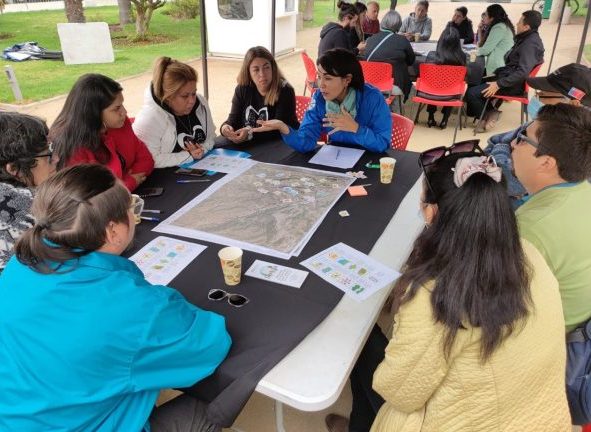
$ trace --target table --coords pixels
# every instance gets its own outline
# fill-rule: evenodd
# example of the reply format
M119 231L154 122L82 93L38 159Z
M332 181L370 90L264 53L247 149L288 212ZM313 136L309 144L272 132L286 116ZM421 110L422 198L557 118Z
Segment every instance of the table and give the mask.
M347 299L339 301L343 293L311 273L300 290L247 278L231 291L247 295L251 300L247 307L232 311L222 302L208 302L206 294L210 288L225 288L216 254L220 246L212 245L169 284L184 294L188 300L202 307L224 314L231 334L236 336L230 355L213 375L186 391L210 402L208 415L224 426L231 424L254 389L302 410L316 410L330 405L338 396L347 379L348 374L380 309L387 292L383 290L365 302L359 303ZM409 152L392 152L398 160L394 184L387 186L378 184L378 170L366 170L371 178L364 182L376 183L367 198L378 211L362 214L364 200L342 197L338 203L345 203L352 214L344 223L333 208L300 256L286 262L272 257L246 253L243 264L245 269L257 258L294 267L302 260L350 235L340 227L348 223L369 221L357 243L350 244L362 251L375 253L378 258L390 258L396 254L389 250L379 255L379 246L374 244L381 236L386 244L390 238L382 235L383 229L391 218L384 215L393 213L397 205L416 181L419 171L416 161L417 155ZM175 185L173 169L158 170L147 181L146 187L165 186L166 190L164 196L146 200L146 207L166 210L166 216L206 187L201 183ZM244 144L233 148L250 152L255 160L272 161L289 165L300 165L312 156L293 152L280 141L261 144ZM323 361L315 360L316 371L309 374L308 361L301 360L317 354L318 346L328 349L327 339L339 346L322 355ZM148 223L138 225L136 250L156 236ZM418 220L418 199L411 197L413 211L414 219ZM283 430L280 404L278 404L277 416L278 430ZM376 162L380 155L365 154L360 164L371 158ZM409 240L395 252L405 256ZM341 321L348 321L352 317L361 320L347 324L356 328L351 330ZM304 317L293 313L298 306L305 309ZM390 222L389 232L404 225ZM330 363L330 358L345 367L336 369ZM303 325L301 334L295 334L294 327ZM403 236L412 231L407 227L399 234ZM319 371L324 380L317 380L316 375ZM270 301L273 307L265 307L265 301ZM287 335L281 330L288 330L287 340L280 339ZM310 378L319 385L310 386ZM348 334L339 336L344 330ZM331 240L325 242L323 236ZM241 366L247 369L242 373Z

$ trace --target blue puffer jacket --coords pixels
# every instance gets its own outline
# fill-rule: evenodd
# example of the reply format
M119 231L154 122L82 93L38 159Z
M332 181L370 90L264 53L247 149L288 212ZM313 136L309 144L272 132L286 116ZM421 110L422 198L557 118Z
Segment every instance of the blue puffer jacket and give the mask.
M329 136L331 141L354 144L373 152L385 152L390 143L392 123L390 111L381 92L371 85L365 83L363 91L357 91L356 98L356 106L357 114L355 119L359 126L357 133L339 131ZM328 133L332 128L322 126L322 121L326 113L326 102L320 91L316 91L299 129L295 130L290 128L289 134L282 136L284 142L294 149L301 152L307 152L314 149L318 140L323 133Z

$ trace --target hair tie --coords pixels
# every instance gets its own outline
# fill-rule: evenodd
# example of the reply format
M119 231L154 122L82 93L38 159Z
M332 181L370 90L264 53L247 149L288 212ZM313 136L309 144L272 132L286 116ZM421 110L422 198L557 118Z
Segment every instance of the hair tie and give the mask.
M48 219L41 219L36 222L36 225L40 230L49 229L51 225L47 220Z
M501 181L502 176L502 172L501 168L497 166L495 159L491 156L479 156L477 157L469 157L458 159L455 166L452 170L454 173L454 183L457 187L461 187L469 178L471 176L476 173L484 173L498 183Z

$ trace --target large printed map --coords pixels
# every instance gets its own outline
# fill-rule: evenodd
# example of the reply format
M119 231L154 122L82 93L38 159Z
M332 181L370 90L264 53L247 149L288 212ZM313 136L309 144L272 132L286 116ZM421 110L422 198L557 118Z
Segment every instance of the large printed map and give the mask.
M224 244L233 245L248 250L284 258L288 258L298 254L334 204L355 179L343 174L290 166L261 163L256 163L238 175L230 175L213 185L158 226L153 230Z

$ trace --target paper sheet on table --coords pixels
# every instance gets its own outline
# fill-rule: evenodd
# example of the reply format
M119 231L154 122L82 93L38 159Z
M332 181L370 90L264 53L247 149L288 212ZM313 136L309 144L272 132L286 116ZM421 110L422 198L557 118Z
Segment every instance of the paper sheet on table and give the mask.
M339 243L301 262L300 264L344 292L348 296L358 301L362 301L381 289L388 286L401 275L398 272L382 264L370 257L343 243Z
M171 281L199 255L207 247L202 245L163 236L159 236L151 241L129 259L134 261L143 273L145 277L151 284L158 285L166 285Z
M320 149L309 161L309 163L345 169L348 168L352 168L362 156L365 150L329 145L323 145Z
M246 272L245 275L264 280L296 288L300 288L309 273L306 271L296 269L272 263L259 260L256 260Z
M201 169L232 174L239 174L252 166L255 162L250 159L238 157L230 157L222 155L217 155L213 154L204 158L198 162L191 165L191 168Z

